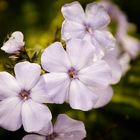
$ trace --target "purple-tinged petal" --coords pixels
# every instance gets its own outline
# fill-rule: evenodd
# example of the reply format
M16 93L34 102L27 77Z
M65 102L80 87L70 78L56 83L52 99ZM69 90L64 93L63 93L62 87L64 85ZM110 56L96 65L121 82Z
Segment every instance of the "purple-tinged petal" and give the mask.
M98 43L100 47L102 47L103 50L106 51L110 50L114 48L116 44L116 41L112 34L110 32L102 30L95 30L92 36L93 39L92 42L95 46L96 44L95 43L99 42ZM94 41L95 39L97 42Z
M86 132L83 122L72 119L66 115L64 114L60 114L57 118L56 122L54 126L54 132L58 134L58 137L56 138L63 140L81 140L86 137Z
M4 100L2 99L6 98L10 96L14 96L18 95L19 91L20 93L20 88L15 78L10 74L6 72L0 72L0 100Z
M64 73L47 73L49 74L45 74L44 77L46 84L46 93L50 102L54 103L58 103L61 104L65 101L67 100L68 96L69 87L70 83L70 78L69 80L68 74Z
M41 69L39 65L34 63L31 63L27 61L23 62L21 62L15 65L14 69L16 77L17 80L23 90L27 90L28 91L33 88L38 81L40 77L41 71Z
M65 4L62 8L61 11L63 15L66 20L75 21L76 22L83 23L85 16L84 11L82 7L79 2L73 2L69 4Z
M110 53L112 52L110 52L106 54L104 58L104 59L110 67L111 68L112 76L111 84L115 84L119 82L121 78L122 74L122 68L120 64L118 59L114 56L115 55Z
M71 68L71 64L67 54L64 49L61 43L59 42L55 42L45 49L42 55L41 60L42 67L47 71L52 72L66 72L69 68L70 66Z
M8 98L7 98L0 102L0 127L2 127L6 129L11 131L15 131L19 129L21 127L22 123L21 119L21 115L22 101L21 102L20 98L16 97L10 97Z
M113 91L111 87L107 87L106 89L94 91L99 95L99 98L93 108L99 108L104 106L110 102L112 98L113 94Z
M42 134L42 130L43 130L43 134L46 135L49 131L53 131L52 130L48 130L49 127L50 129L50 122L52 118L51 112L50 111L47 106L35 102L30 99L28 100L26 100L23 104L21 114L22 112L22 119L24 130L28 132L37 132L41 134ZM44 131L44 130L46 130L45 134Z
M95 62L90 66L85 68L80 71L79 70L78 76L79 80L83 82L85 85L93 87L96 89L96 88L103 89L101 88L106 88L110 83L112 79L111 70L111 69L107 63L103 60L99 60Z
M92 30L98 29L102 29L106 27L109 23L110 22L110 18L108 14L105 10L104 7L99 4L95 3L91 3L86 6L86 11L85 9L86 13L86 17L87 17L86 21L87 25L88 25L92 28L94 29Z
M91 109L92 109L98 98L99 97L81 82L79 80L75 79L76 80L72 80L71 82L69 94L69 101L68 101L70 105L73 109L77 109L85 111L87 111Z
M67 46L66 50L68 54L72 64L72 67L76 69L77 70L79 70L83 68L92 64L93 62L93 46L92 48L91 44L84 40L78 39L73 39L67 42Z
M62 34L62 39L66 41L73 38L78 38L83 39L83 38L85 35L85 29L84 25L81 24L76 22L65 20L62 25L61 36Z
M44 136L39 135L35 134L30 134L25 136L21 139L24 140L46 140L46 137Z
M25 44L23 40L24 38L23 39L23 34L21 32L17 31L13 33L12 34L8 41L4 43L4 44L1 48L1 50L5 51L7 53L12 54L18 52L24 45Z

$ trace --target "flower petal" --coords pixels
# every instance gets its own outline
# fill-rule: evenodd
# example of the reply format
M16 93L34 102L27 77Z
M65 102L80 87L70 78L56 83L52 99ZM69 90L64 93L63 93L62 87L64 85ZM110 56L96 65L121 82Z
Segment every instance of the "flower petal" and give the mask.
M82 23L84 20L85 16L84 11L79 2L73 2L69 4L65 4L62 8L61 11L65 19L68 20L77 22Z
M67 100L68 92L69 88L70 80L67 74L65 73L49 73L45 75L44 74L44 78L46 83L46 92L48 96L48 98L51 102L56 103L62 104L63 102Z
M108 14L105 10L104 7L99 4L95 3L91 3L86 6L86 11L85 9L87 18L86 21L87 19L87 24L95 30L96 29L102 29L108 25L110 21L110 18Z
M86 134L86 132L83 122L72 119L66 115L64 114L59 114L59 116L57 118L56 122L54 126L54 132L55 132L60 135L57 137L60 138L62 140L83 140L81 139L85 138Z
M15 38L15 40L19 42L23 42L24 37L22 33L23 32L18 31L14 31L16 32L13 32L11 36L14 38Z
M13 96L18 95L19 91L20 93L20 88L15 78L10 74L6 72L0 72L0 100L4 100L2 99L6 98L10 96Z
M67 54L63 48L61 43L60 42L56 42L52 44L47 48L46 48L42 55L41 60L42 67L47 71L52 72L65 72L67 71L70 66L71 68L70 60L68 58Z
M76 22L65 20L62 25L62 29L61 33L62 35L62 39L66 41L72 38L78 38L82 39L85 35L85 27L81 24Z
M50 125L50 120L51 122L52 117L51 113L47 106L35 102L30 99L28 100L23 103L22 110L22 118L23 126L25 130L25 131L30 132L37 132L42 134L41 131L42 129L43 131L46 127L46 130L51 127L47 125ZM47 130L46 133L44 135L48 134L47 133ZM49 129L48 131L50 131Z
M22 124L21 118L21 114L22 100L21 102L20 98L16 97L11 97L7 98L0 102L0 126L6 129L11 131L15 131L19 129L20 128Z
M35 102L42 103L49 103L48 94L47 95L46 84L44 78L44 76L41 76L39 81L37 83L30 91L30 95L31 99L35 101Z
M77 80L72 80L71 82L69 94L69 102L70 106L74 109L78 109L83 111L87 111L91 109L92 109L98 98L98 96L96 95L83 84L83 83L76 79Z
M68 54L72 64L72 68L73 67L77 70L79 70L83 68L84 67L91 65L93 62L93 46L92 48L91 44L84 40L78 39L73 39L67 42L67 46L66 50Z
M88 86L90 86L96 88L105 88L109 85L112 78L111 72L111 68L108 65L104 60L99 60L95 62L94 61L93 65L90 66L81 70L80 72L79 70L78 77L80 81L81 81Z
M38 81L40 77L41 69L39 65L34 63L32 63L25 61L26 62L21 62L15 65L14 69L17 81L18 81L22 89L26 90L30 90L31 88L35 86L35 85Z
M99 96L99 98L95 105L94 104L94 108L99 108L104 106L108 103L109 103L112 98L113 94L113 91L111 87L107 87L106 89L101 90L97 90L96 92Z
M46 137L44 136L34 134L30 134L25 136L21 139L24 140L46 140Z
M121 66L119 62L119 60L117 60L117 58L112 54L110 53L112 52L110 52L106 54L104 58L105 61L107 62L111 69L112 74L112 78L111 83L114 84L118 83L119 82L122 75L122 70Z
M5 51L7 53L12 54L18 52L24 45L25 44L23 40L23 34L21 32L17 31L13 33L12 34L8 41L4 43L4 44L1 48L1 50Z
M100 47L102 47L102 49L106 51L109 50L110 50L115 47L116 41L112 34L110 32L101 30L99 31L100 30L95 30L93 34L93 35L92 39L93 37L92 43L95 44L96 46L95 42L96 44L98 42ZM94 39L97 41L97 42L94 41Z

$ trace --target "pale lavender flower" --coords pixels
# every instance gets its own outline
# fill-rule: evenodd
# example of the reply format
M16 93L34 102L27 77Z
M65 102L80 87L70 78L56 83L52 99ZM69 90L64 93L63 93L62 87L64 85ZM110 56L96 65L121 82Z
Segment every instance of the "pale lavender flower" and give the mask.
M111 76L111 70L107 63L103 60L99 60L93 63L93 48L90 46L91 44L84 40L76 39L72 39L66 43L66 52L63 48L61 43L57 42L56 42L52 44L47 48L45 50L42 55L41 59L41 63L43 68L50 73L44 75L44 79L46 83L46 87L47 91L46 91L50 97L50 101L51 100L55 103L62 103L65 101L69 103L72 108L86 111L96 107L96 104L99 99L100 105L99 102L97 107L103 106L111 100L112 95L112 91L109 86L112 77ZM100 97L102 100L102 102L100 102ZM104 96L105 98L101 98L103 97Z
M110 21L110 17L109 16L105 10L101 5L101 4L94 3L88 4L84 13L83 9L79 3L77 2L72 2L74 3L64 5L62 8L62 13L65 19L62 26L62 38L66 41L70 39L76 38L80 38L81 39L86 40L92 44L91 47L93 47L94 51L94 57L93 62L97 61L101 59L105 60L109 65L111 67L112 73L112 79L111 83L114 84L118 83L122 75L122 70L118 60L117 61L117 57L113 56L111 53L115 47L115 40L111 33L105 30Z
M110 1L105 0L101 0L100 3L106 10L111 18L111 20L116 22L117 24L115 36L117 44L117 47L116 56L120 64L121 64L122 72L124 74L128 71L130 67L130 63L131 59L135 59L139 53L140 51L140 43L139 39L136 38L132 36L128 35L128 32L131 28L130 24L127 19L127 16L121 10L118 6Z
M54 125L53 130L51 128L48 132L47 136L45 136L34 134L30 134L25 136L22 140L81 140L85 138L86 136L86 131L84 125L81 121L79 121L72 119L66 115L65 114L61 114L59 115L58 115L57 119Z
M100 4L94 3L89 4L86 6L85 13L79 2L72 2L72 3L64 5L61 10L63 15L65 19L62 25L62 36L63 40L68 41L69 39L76 38L85 39L92 43L97 49L102 48L100 49L104 51L109 50L115 46L115 40L111 33L106 30L106 28L110 21L110 17L109 16L105 10Z
M40 76L41 72L41 68L38 64L32 63L25 61L26 62L21 62L15 65L14 69L15 73L15 77L14 77L10 74L6 72L0 72L0 123L0 127L2 127L8 130L13 131L17 130L18 129L23 125L25 131L30 132L38 132L42 130L44 130L45 131L47 127L49 127L51 120L52 116L50 111L47 106L46 106L40 103L46 103L47 101L47 97L46 93L44 89L44 81L42 77Z
M1 48L1 50L5 51L6 53L13 54L18 52L24 45L25 44L23 40L24 38L22 32L18 31L14 32L13 32L11 36L8 40L8 42L7 40Z

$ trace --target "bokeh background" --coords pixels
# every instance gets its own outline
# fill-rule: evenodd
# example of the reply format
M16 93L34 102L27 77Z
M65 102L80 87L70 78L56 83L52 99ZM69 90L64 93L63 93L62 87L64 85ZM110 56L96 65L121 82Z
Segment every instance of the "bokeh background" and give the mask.
M85 112L73 110L67 104L59 105L47 105L51 108L53 116L53 121L59 113L65 113L74 118L83 121L85 124L87 132L87 136L86 140L140 140L140 54L136 59L131 61L131 69L123 76L121 81L117 85L113 86L114 90L114 95L112 100L109 104L102 108ZM35 51L38 54L45 48L54 41L60 40L60 34L61 26L63 19L61 12L61 6L65 4L74 1L72 0L0 0L0 45L1 47L8 34L18 30L23 32L25 36L26 46L28 51L30 55L34 55ZM115 3L125 12L127 16L129 21L134 23L137 29L134 35L139 38L140 36L140 0L114 0L114 4ZM0 129L0 140L21 140L24 135L26 135L22 128L15 132L10 132L1 128ZM0 71L6 70L11 71L13 64L8 57L9 56L0 50ZM83 7L85 7L87 3L93 2L93 0L79 0ZM39 54L37 59L34 59L34 62L40 63L40 55Z

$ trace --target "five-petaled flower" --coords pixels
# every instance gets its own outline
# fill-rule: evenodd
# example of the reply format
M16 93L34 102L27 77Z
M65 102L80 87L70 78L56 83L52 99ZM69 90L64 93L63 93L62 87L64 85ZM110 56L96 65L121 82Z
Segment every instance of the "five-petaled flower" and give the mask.
M110 32L106 30L106 28L110 21L110 18L104 7L99 4L95 3L88 4L86 8L85 13L79 2L72 2L71 4L67 4L62 7L62 13L65 19L62 25L62 38L66 41L70 40L71 39L79 38L83 40L87 40L88 42L92 44L93 45L89 45L95 50L94 53L94 61L98 61L98 60L102 59L106 61L110 67L112 71L112 78L111 83L114 84L118 83L122 75L122 71L121 66L116 56L114 56L115 46L116 42L115 39Z
M8 42L7 40L1 48L1 50L5 51L6 53L13 54L18 52L24 45L25 44L23 40L24 38L22 32L18 31L14 32L13 32L11 36L8 40Z
M79 121L72 119L66 115L64 114L59 114L53 128L51 127L47 129L49 129L47 136L43 136L35 134L26 135L22 140L83 140L81 139L85 138L86 134L85 128L83 123L80 121Z
M106 30L106 28L110 21L110 17L109 16L105 10L100 4L94 3L89 4L86 6L85 13L79 2L73 2L69 4L65 4L62 8L62 13L65 19L62 25L62 39L66 41L70 39L75 38L85 39L92 43L97 49L102 48L100 49L104 51L109 50L115 46L115 40L111 33Z
M6 72L0 72L0 122L0 126L8 130L14 131L20 128L23 123L24 130L28 132L39 132L43 129L45 131L50 124L52 117L50 110L44 105L40 103L46 103L47 99L47 96L44 87L44 81L42 77L43 76L40 76L41 72L41 68L38 64L32 63L25 61L26 62L21 62L15 65L14 69L15 73L15 78L10 74Z
M68 102L73 109L79 109L85 111L89 110L93 108L100 107L104 105L109 102L112 96L112 91L109 85L112 77L111 76L111 70L107 63L103 60L99 60L93 63L93 48L90 46L91 44L84 40L76 39L72 39L66 43L66 52L62 47L61 43L57 42L54 43L47 48L45 50L42 55L41 60L42 67L47 71L50 72L43 76L46 83L46 91L51 101L55 103L63 103L64 101Z

